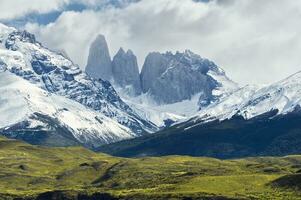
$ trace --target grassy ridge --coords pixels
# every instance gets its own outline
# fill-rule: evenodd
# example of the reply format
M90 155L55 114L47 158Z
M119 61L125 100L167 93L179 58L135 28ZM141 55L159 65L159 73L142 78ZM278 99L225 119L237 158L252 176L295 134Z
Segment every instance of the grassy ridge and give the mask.
M0 199L12 199L16 197L29 198L35 198L50 191L66 191L64 195L74 199L79 195L92 195L96 193L106 193L110 196L106 199L115 198L123 199L164 199L168 198L179 199L190 198L227 199L301 199L298 188L284 186L276 184L278 179L291 176L301 169L301 156L292 156L280 158L267 157L263 158L254 158L235 160L221 160L209 158L198 158L179 156L172 156L156 158L151 157L136 159L121 158L95 153L80 147L60 148L52 148L33 146L17 141L0 138Z

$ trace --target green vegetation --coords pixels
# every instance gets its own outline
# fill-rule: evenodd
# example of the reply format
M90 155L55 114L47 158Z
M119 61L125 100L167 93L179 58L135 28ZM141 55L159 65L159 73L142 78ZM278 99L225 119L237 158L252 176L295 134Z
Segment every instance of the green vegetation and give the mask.
M284 181L286 176L291 180L293 176L300 181L301 156L291 156L279 158L268 157L233 160L221 160L209 158L200 158L180 156L156 157L150 157L133 159L113 157L108 155L95 153L80 147L56 148L33 146L19 141L0 138L0 199L12 199L16 198L23 199L94 199L138 199L274 199L301 199L300 188L293 184L290 188L290 183L298 184L298 180Z

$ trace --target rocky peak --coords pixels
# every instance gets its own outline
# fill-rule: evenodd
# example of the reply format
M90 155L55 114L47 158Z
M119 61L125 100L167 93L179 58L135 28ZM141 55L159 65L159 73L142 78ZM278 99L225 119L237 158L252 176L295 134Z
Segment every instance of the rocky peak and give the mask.
M126 55L126 53L122 47L120 47L120 48L115 56L123 56L125 53Z
M5 47L8 49L15 51L18 49L17 44L18 41L23 42L31 43L40 45L41 44L37 42L35 36L32 34L26 31L19 31L15 30L9 34L7 40L6 38Z
M130 56L134 55L133 51L129 49L126 53L129 57Z
M92 77L96 79L100 79L110 81L112 78L112 65L108 47L105 37L102 35L98 35L95 40L91 43L86 69L86 73Z
M194 95L200 93L202 106L205 106L213 100L212 90L220 85L214 78L207 74L210 71L218 71L218 67L212 62L206 59L201 58L200 56L188 50L183 53L177 52L174 54L170 52L164 54L156 53L149 54L146 59L141 74L141 80L144 92L148 92L158 103L167 104L179 102L190 98Z
M141 93L139 70L137 62L137 58L131 50L128 50L126 53L121 47L120 49L114 57L112 63L112 68L114 80L114 83L123 88L126 89L129 94L133 95L137 95Z
M141 75L141 80L142 88L143 92L148 92L148 90L152 87L153 81L160 77L161 74L167 69L168 59L167 57L163 55L158 52L153 52L149 54L148 54L145 60L144 64L142 68Z
M30 34L24 33L4 27L0 25L0 38L2 38L0 49L0 71L7 71L28 81L46 91L63 97L79 103L97 112L103 113L104 115L129 128L135 133L139 134L143 134L148 131L156 130L156 128L152 123L145 120L139 116L124 102L121 99L110 83L107 81L92 79L79 69L79 67L58 52L50 50L38 42L30 43L30 40L34 38ZM103 36L98 36L91 48L92 52L96 52L93 57L98 59L99 54L101 59L109 57L108 49ZM105 54L101 51L92 51L106 49ZM111 67L111 61L107 58L109 64ZM11 44L6 46L5 44ZM108 55L107 57L103 55Z
M126 51L121 47L111 63L107 45L104 36L99 35L91 46L88 64L86 71L91 76L95 78L100 78L111 81L125 92L131 96L135 96L144 93L148 93L158 104L169 104L191 99L194 95L199 94L200 98L199 103L200 107L206 106L216 99L214 91L219 87L219 94L228 89L220 89L223 85L219 80L229 83L228 85L235 85L232 81L227 78L223 70L218 67L215 63L196 54L189 50L174 53L170 51L162 54L158 52L149 53L146 58L140 74L137 62L137 58L131 50Z

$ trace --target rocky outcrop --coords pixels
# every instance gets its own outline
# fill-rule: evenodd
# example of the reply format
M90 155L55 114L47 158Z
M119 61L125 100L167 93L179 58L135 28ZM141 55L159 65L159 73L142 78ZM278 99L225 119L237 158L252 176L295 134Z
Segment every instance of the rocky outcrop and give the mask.
M212 94L212 90L217 87L219 83L206 73L210 70L218 71L218 67L212 62L206 59L203 59L199 56L189 51L185 51L184 53L179 53L173 54L169 52L164 54L152 53L148 55L142 70L141 76L143 91L148 93L159 103L166 104L178 102L186 99L190 99L194 94L200 93L202 99L200 100L204 105L209 104L213 97Z
M126 53L121 47L120 49L113 59L112 66L113 75L114 79L114 83L123 88L126 89L128 94L133 95L137 95L141 94L141 90L140 81L139 71L136 57L130 49Z
M148 92L149 89L152 88L154 81L164 73L167 68L168 62L168 58L165 56L157 52L152 52L154 53L150 53L146 58L141 72L141 83L143 92Z
M183 53L178 52L174 54L169 52L163 54L156 52L151 53L146 57L140 76L136 57L131 50L125 51L121 48L111 61L107 45L104 37L100 35L91 45L89 58L86 72L92 77L110 81L122 91L121 94L127 94L131 96L136 96L142 94L148 94L157 104L170 104L190 99L196 94L200 95L198 104L200 109L217 100L222 93L226 94L236 87L235 83L228 79L223 70L207 59L204 59L188 50ZM213 90L217 90L218 95L214 94Z
M92 77L96 79L103 79L101 80L111 81L112 77L112 69L111 58L109 52L108 46L104 36L102 35L98 35L91 45L90 48L88 60L86 68L86 73Z

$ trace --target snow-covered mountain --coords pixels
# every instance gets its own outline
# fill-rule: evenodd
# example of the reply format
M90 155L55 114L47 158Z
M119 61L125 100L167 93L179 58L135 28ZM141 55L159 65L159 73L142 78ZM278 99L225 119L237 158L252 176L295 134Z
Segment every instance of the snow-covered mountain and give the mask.
M221 93L216 92L217 89L218 91L238 88L237 85L226 76L223 70L210 60L204 59L198 55L188 50L183 53L178 52L174 54L170 52L164 54L156 53L152 53L148 55L143 66L141 74L141 79L143 91L151 96L154 100L160 104L170 104L180 102L184 100L191 99L194 95L199 93L199 108L205 107L218 99Z
M175 123L185 131L213 121L226 121L230 119L242 118L248 120L269 113L268 117L277 116L295 112L301 110L301 71L283 80L270 85L261 87L250 85L239 87L236 83L229 79L223 70L214 63L187 50L182 53L150 53L147 57L140 73L137 63L137 58L131 50L125 51L121 48L111 61L108 46L103 36L99 36L92 44L87 69L88 75L62 53L56 52L48 49L38 42L32 34L0 24L0 133L8 136L22 139L36 144L61 145L67 145L82 144L91 148L96 148L101 145L139 136L158 131L160 127L167 127Z
M300 154L301 150L301 72L299 72L283 80L267 86L253 86L249 85L238 89L228 95L221 98L216 102L201 110L193 118L181 121L171 127L163 130L154 135L150 135L119 142L115 144L102 147L99 150L103 152L109 152L114 155L121 156L152 156L185 155L214 157L223 159L228 158L248 157L257 156L275 156Z
M69 143L72 138L74 143L78 142L88 147L94 148L104 144L109 143L123 139L131 138L135 136L132 131L113 120L100 113L86 107L81 104L63 97L48 92L39 88L35 85L7 71L0 73L0 90L1 94L0 99L0 132L10 137L24 139L28 138L30 133L32 139L36 137L39 138L44 137L43 139L51 137L54 133L57 138L62 137L54 131L69 134L69 140L63 139L61 145ZM53 144L47 139L49 145L59 145L61 144ZM37 139L28 142L35 143ZM61 126L61 130L57 129Z
M11 74L22 78L28 82L45 91L70 100L76 104L78 103L90 110L93 116L97 112L119 123L120 130L110 136L107 135L112 133L108 127L102 129L91 127L92 131L85 134L99 135L103 134L95 143L101 141L108 142L111 137L111 142L133 136L138 136L159 130L154 124L142 118L131 108L127 104L123 102L109 82L90 78L86 73L82 72L80 68L67 58L61 54L50 50L37 41L33 35L25 31L20 31L16 29L0 24L0 62L1 70ZM84 123L85 118L77 123ZM77 129L77 126L71 128ZM121 134L121 129L124 132ZM83 129L87 126L86 124Z
M216 102L238 89L238 85L227 77L224 71L212 62L197 55L188 50L183 53L179 53L173 54L169 52L164 54L156 53L150 53L146 59L141 74L141 82L144 93L140 96L134 97L127 95L120 88L116 88L121 97L139 113L143 115L158 126L166 126L178 121L182 121L188 119L199 111Z
M204 123L209 121L218 120L222 121L228 119L239 116L247 120L248 120L261 115L272 112L276 115L285 115L292 112L299 111L301 107L301 72L299 72L285 79L270 85L262 87L253 85L248 85L237 90L229 95L224 97L220 99L220 101L212 104L200 111L193 117L195 121L202 121L199 123Z
M238 88L238 85L228 78L223 70L214 63L188 50L183 53L178 52L174 54L170 52L164 53L154 52L149 54L146 58L140 74L139 73L136 56L131 50L125 51L121 48L115 56L111 64L109 63L110 57L107 44L103 36L98 36L92 44L90 49L90 53L86 70L88 74L92 70L91 76L95 78L99 78L102 71L112 71L112 75L106 78L111 81L121 98L139 114L141 118L145 118L160 127L169 125L176 121L188 118L207 106L227 95Z

